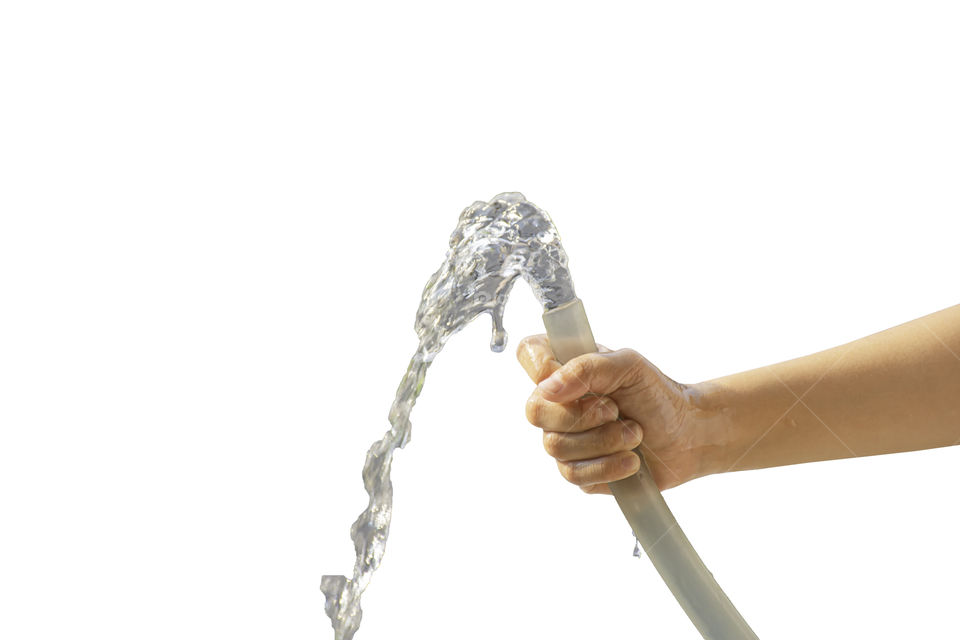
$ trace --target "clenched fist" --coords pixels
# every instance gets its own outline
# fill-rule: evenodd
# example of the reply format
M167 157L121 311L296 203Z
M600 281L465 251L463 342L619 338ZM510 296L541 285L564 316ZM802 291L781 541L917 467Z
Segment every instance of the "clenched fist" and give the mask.
M518 345L517 358L537 387L525 405L528 422L543 430L543 444L548 454L555 458L562 476L588 493L611 493L607 483L630 476L639 469L639 459L634 450L641 451L660 490L666 489L703 475L701 436L706 425L699 420L701 412L696 406L694 389L673 381L635 351L627 349L611 351L602 347L599 353L580 355L562 366L555 358L545 335L527 337Z

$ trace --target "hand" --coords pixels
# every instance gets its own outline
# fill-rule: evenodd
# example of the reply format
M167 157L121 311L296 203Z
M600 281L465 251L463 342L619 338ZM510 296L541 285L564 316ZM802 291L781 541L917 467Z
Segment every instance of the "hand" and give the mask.
M665 490L706 474L699 437L703 433L702 413L694 401L697 396L695 388L680 384L667 377L637 352L627 349L614 351L601 347L600 353L582 355L562 365L555 359L546 336L541 334L524 339L517 348L517 357L531 379L538 385L526 404L526 415L530 423L543 429L543 444L548 454L555 458L562 476L588 493L611 493L607 483L627 477L638 471L640 462L633 450L639 447L659 488Z

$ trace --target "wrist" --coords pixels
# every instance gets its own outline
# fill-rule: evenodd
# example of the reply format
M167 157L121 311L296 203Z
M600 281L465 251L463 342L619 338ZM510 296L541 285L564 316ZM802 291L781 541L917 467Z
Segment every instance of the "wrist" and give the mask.
M736 423L732 418L733 411L730 395L722 385L709 381L690 385L684 385L684 393L687 400L688 414L686 420L689 421L688 430L691 435L691 451L698 461L698 477L729 471L734 461L733 453L739 450Z

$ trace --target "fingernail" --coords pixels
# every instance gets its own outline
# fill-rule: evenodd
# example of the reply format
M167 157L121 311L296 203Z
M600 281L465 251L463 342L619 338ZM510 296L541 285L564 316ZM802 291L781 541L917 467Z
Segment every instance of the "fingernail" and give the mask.
M562 389L563 385L562 381L557 376L553 375L539 383L538 388L543 392L550 394L556 394Z
M619 415L619 409L616 403L612 400L606 397L603 397L598 404L598 408L597 410L601 419L607 421L614 421Z
M637 464L638 460L637 455L630 455L623 458L622 466L624 470L631 470L638 466Z
M630 422L625 422L623 426L623 430L622 434L623 438L623 443L631 448L633 448L640 443L641 439L639 426Z

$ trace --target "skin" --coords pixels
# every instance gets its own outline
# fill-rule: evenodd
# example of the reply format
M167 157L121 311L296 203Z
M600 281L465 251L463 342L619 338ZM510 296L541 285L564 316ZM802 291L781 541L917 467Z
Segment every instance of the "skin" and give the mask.
M537 386L525 405L528 422L543 430L544 450L555 459L562 476L588 493L611 493L607 483L633 475L640 464L634 449L640 448L661 491L709 474L924 449L960 444L960 304L850 343L801 358L696 384L682 384L671 379L635 351L626 349L582 355L562 365L554 359L546 335L529 336L518 345L517 359Z

